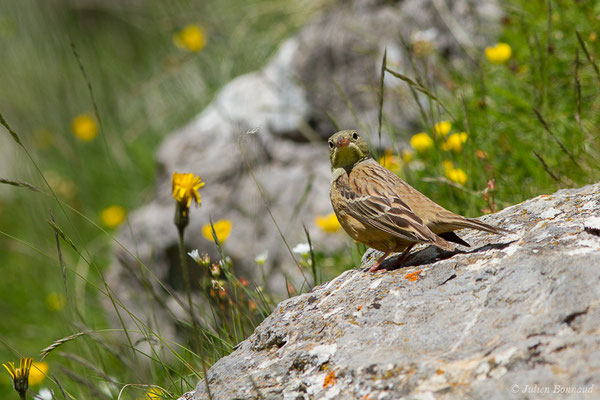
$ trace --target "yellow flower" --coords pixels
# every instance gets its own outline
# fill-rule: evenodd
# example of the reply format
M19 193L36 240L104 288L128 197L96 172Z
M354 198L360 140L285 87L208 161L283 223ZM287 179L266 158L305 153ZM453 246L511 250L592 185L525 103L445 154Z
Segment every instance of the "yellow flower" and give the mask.
M197 205L201 205L201 199L197 190L205 185L205 183L201 181L201 178L191 173L180 173L174 172L172 179L172 194L176 201L187 209L191 204L193 199Z
M219 243L223 243L227 239L231 232L232 228L232 222L229 220L218 220L213 225ZM212 229L210 224L205 224L202 229L202 234L207 240L214 241Z
M125 219L126 213L124 208L118 205L113 205L106 208L101 212L100 217L101 221L103 225L109 228L114 228L120 225Z
M379 163L386 168L392 171L397 172L401 170L402 166L402 162L399 158L398 156L392 155L392 153L391 149L386 149L384 156L383 156L379 159Z
M510 58L512 54L512 50L509 44L505 43L499 43L494 46L486 47L485 51L485 55L489 62L495 64L501 64L506 62Z
M412 150L406 149L402 151L402 158L404 162L408 164L411 163L414 157L414 153Z
M204 48L206 43L205 34L203 30L200 26L191 24L186 26L180 31L173 35L173 41L176 46L180 48L185 49L192 52L199 52Z
M33 386L41 383L45 379L49 369L48 363L44 362L33 362L30 372L29 377L29 384Z
M591 42L595 42L597 40L598 36L595 32L591 32L588 37L588 40Z
M450 132L452 125L450 121L442 121L440 122L435 124L433 129L436 136L437 137L441 137L445 136Z
M77 116L72 120L71 127L72 132L81 140L85 142L91 141L97 136L98 132L98 127L95 119L92 115L88 113L84 113Z
M340 224L335 213L332 212L325 216L316 216L315 221L316 225L323 231L327 233L333 233L337 232L340 228Z
M445 171L449 171L448 170L454 169L454 165L452 161L448 160L444 160L442 163L442 165Z
M144 400L157 400L165 398L161 389L154 387L151 388L151 389L147 391Z
M17 391L22 399L26 399L26 393L28 389L29 385L29 378L31 367L33 362L33 358L20 358L20 368L15 368L13 362L9 362L2 364L6 370L7 370L11 377L15 391Z
M463 185L467 182L468 178L466 174L462 169L458 168L448 168L450 169L446 169L445 174L448 179L452 181L461 185Z
M430 149L433 145L433 141L431 137L427 133L421 132L421 133L414 134L410 140L410 145L418 152L424 152Z
M46 298L45 302L46 306L49 311L59 311L64 307L65 303L65 298L63 294L60 294L55 292L51 292Z
M458 153L462 151L463 144L467 141L468 136L466 132L459 133L453 133L447 138L446 142L442 144L442 148L445 152L451 150Z

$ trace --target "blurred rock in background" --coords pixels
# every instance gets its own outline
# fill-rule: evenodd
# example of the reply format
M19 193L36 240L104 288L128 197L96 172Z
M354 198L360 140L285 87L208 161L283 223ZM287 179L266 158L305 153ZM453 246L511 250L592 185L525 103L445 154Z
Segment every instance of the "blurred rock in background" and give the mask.
M156 299L167 299L166 292L155 283L147 284L136 257L159 279L182 294L184 288L178 258L176 229L173 224L174 202L171 196L171 177L174 171L198 174L207 185L201 189L202 207L191 211L190 225L186 233L186 247L218 257L215 245L202 236L202 228L210 220L228 219L233 223L233 231L224 244L225 253L232 258L236 275L261 284L261 272L253 259L267 249L269 256L264 267L269 289L276 293L286 293L285 277L296 283L301 282L302 275L285 246L267 210L268 205L290 246L306 241L303 224L307 227L317 250L338 250L351 243L343 233L329 234L315 227L314 218L332 211L329 199L330 168L325 140L338 128L358 128L376 147L389 146L395 139L402 148L407 138L398 137L403 132L408 135L419 119L418 108L407 85L388 74L385 79L384 124L381 144L377 138L380 70L386 48L389 68L410 76L412 72L403 41L429 58L429 77L440 91L448 84L443 71L436 68L435 58L444 57L468 67L469 53L493 40L499 29L500 10L495 1L468 0L448 2L440 0L368 1L357 0L337 3L284 43L263 69L236 78L220 90L211 104L187 125L167 137L157 152L159 167L155 200L131 213L130 226L122 230L118 239L132 254L119 247L115 248L115 260L108 275L108 282L134 315L147 307L147 293L142 289L151 285ZM163 336L173 337L175 329L162 321L167 314L185 315L177 304L157 305L154 318ZM266 205L244 159L251 163L257 181L264 193ZM245 131L254 129L256 133L244 136Z

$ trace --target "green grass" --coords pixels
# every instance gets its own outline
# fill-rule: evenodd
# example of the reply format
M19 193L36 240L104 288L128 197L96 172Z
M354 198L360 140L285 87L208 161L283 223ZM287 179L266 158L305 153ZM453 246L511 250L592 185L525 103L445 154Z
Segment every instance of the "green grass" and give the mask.
M439 140L432 151L417 155L417 159L424 162L424 169L415 169L408 165L403 172L404 176L441 205L470 216L477 216L490 207L481 194L490 179L495 179L495 198L501 208L540 194L550 193L559 188L583 185L597 181L600 175L600 144L598 140L600 79L593 63L587 59L575 33L577 28L591 57L597 56L600 42L595 39L599 6L584 1L575 6L570 3L553 1L549 25L547 15L547 2L508 1L503 4L506 11L503 33L498 41L508 43L512 49L512 57L505 64L495 65L487 61L482 50L472 61L466 55L460 68L444 65L435 65L445 76L445 86L429 86L423 72L432 69L432 60L412 56L417 68L410 76L439 98L439 102L430 100L431 108L423 117L423 130L431 134L433 123L444 120L453 122L452 132L468 132L468 139L461 153L440 150L443 140ZM444 175L443 160L450 160L467 173L468 180L462 189L441 183L437 178ZM403 138L417 132L398 132ZM477 156L478 149L485 153L485 159ZM385 79L398 79L388 74ZM541 162L536 153L543 159L546 166Z
M48 357L50 372L74 398L102 398L98 391L108 387L114 397L125 384L159 384L175 396L193 387L204 369L248 335L275 303L271 295L251 285L243 286L225 263L217 280L228 290L228 299L218 297L207 271L202 283L217 324L202 331L201 340L179 344L167 343L179 356L133 354L122 331L110 329L100 303L105 288L102 273L110 261L112 237L97 226L101 209L116 203L130 210L152 199L155 169L154 151L165 135L184 124L208 103L216 91L235 76L260 67L282 40L301 26L322 2L315 1L310 7L293 6L283 0L227 0L218 2L150 1L122 9L119 2L43 2L23 0L18 3L0 2L0 40L4 57L0 67L0 111L33 156L29 161L4 128L0 128L3 147L19 157L12 160L10 170L0 172L0 178L30 182L46 194L36 193L24 188L0 185L0 316L0 363L23 356L37 356L42 348L77 332L88 332L53 349ZM600 79L593 58L599 54L600 40L595 38L600 7L589 2L552 1L549 21L546 1L504 1L506 16L500 41L509 43L514 54L506 64L491 65L480 51L473 60L464 54L465 69L438 60L413 57L417 69L406 74L438 98L423 115L422 130L431 133L433 123L451 119L454 132L466 131L469 137L461 153L442 152L440 139L432 150L420 155L400 172L411 183L445 207L473 217L492 207L481 194L492 178L496 182L494 197L499 208L564 187L579 186L599 180ZM349 245L348 251L330 255L313 242L316 249L310 262L319 267L312 272L308 258L302 260L308 273L327 279L358 261L361 250ZM207 31L207 47L200 53L188 53L174 46L171 35L189 23L198 23ZM94 101L102 124L101 136L86 144L70 133L71 118L83 112L94 113ZM441 180L444 160L452 160L469 177L463 188ZM60 241L68 276L65 288L49 208L66 239ZM443 88L430 85L424 75L434 64L445 76ZM66 295L65 308L52 312L46 303L50 293ZM0 373L0 398L16 398L6 374ZM141 398L146 388L128 387L121 398ZM51 195L36 167L51 184L59 201ZM573 27L578 30L592 61L588 59ZM57 386L48 379L41 386L49 386L62 398ZM146 368L137 368L146 357L153 358ZM194 330L193 324L180 322L181 329ZM400 139L417 132L396 131ZM150 333L147 337L160 341L160 336ZM87 8L76 8L71 4L88 4ZM255 302L256 309L251 311L248 300ZM79 63L85 68L87 80L83 77Z

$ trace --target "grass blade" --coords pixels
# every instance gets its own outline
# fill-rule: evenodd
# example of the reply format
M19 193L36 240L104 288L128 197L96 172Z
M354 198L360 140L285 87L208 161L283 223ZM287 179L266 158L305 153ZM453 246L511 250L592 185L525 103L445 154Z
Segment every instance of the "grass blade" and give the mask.
M574 164L581 168L581 167L573 155L558 138L552 131L547 123L541 114L538 109L534 108L533 109L538 119L543 126L545 130L549 133L565 154L567 154Z
M414 81L410 78L396 71L394 71L386 67L385 70L397 78L407 83L411 87L420 92L424 94L430 99L434 101L438 104L452 117L452 114L444 105L440 100L427 89L418 83ZM453 116L452 119L456 119Z
M600 72L599 68L594 59L590 54L585 43L580 34L577 30L575 32L579 43L584 52L585 55L588 60L593 67L596 74L599 82L600 82Z
M383 113L384 91L384 81L385 73L387 66L387 49L386 47L383 57L380 71L379 92L379 99L378 122L378 134L379 146L381 149L381 139L382 121Z
M21 146L23 146L23 145L20 139L17 134L8 124L1 113L0 114L0 124L2 124L8 131L16 142Z
M5 178L0 178L0 183L5 184L7 184L13 186L26 188L36 192L42 192L38 189L33 185L26 182L10 180Z
M535 151L533 151L534 155L535 155L542 165L543 169L550 175L552 179L559 183L561 182L561 179L550 170L547 164L541 155L540 155Z

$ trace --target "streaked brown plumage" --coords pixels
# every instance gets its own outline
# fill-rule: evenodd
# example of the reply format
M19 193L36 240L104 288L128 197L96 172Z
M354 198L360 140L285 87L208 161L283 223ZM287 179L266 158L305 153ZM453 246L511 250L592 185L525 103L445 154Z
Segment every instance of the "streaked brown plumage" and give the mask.
M399 259L399 263L403 262L412 247L418 243L427 243L452 252L455 248L452 242L466 246L470 246L453 232L458 229L470 228L498 234L509 232L473 219L466 218L443 208L425 196L371 158L366 143L355 130L345 130L332 135L329 140L330 155L333 177L330 193L333 208L343 228L354 240L385 253L369 270L376 271L381 263L391 252L404 252Z

